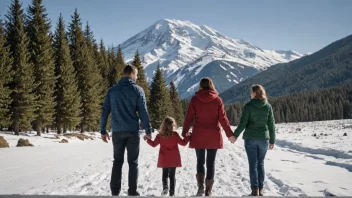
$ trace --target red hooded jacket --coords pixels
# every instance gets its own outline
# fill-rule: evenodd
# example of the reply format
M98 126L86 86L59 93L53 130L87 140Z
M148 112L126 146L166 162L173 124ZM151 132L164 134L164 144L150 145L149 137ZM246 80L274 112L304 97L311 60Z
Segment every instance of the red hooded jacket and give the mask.
M228 138L234 135L230 127L229 121L228 121L222 100L218 95L217 91L209 90L201 90L197 92L192 98L189 105L183 127L182 137L186 135L190 128L192 123L193 123L192 135L190 139L190 148L207 149L218 149L223 148L223 141L220 128L220 123Z
M183 139L179 136L177 132L174 132L172 136L168 138L163 136L157 135L154 141L149 139L148 138L147 143L153 147L155 147L160 144L159 156L157 166L159 168L165 168L180 167L182 166L181 161L180 153L179 151L178 144L185 146L189 142L189 138L187 136Z

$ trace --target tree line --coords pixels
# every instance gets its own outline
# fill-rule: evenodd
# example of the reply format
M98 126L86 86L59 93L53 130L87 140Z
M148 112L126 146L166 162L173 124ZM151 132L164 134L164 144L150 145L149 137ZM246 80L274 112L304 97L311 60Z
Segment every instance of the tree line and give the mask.
M61 13L56 23L55 32L51 32L51 24L46 9L41 0L33 0L25 13L19 0L12 0L5 18L4 23L0 18L0 128L7 128L17 135L22 131L35 130L38 136L49 129L56 129L58 133L64 133L69 130L90 131L98 131L102 103L108 89L116 84L122 76L122 70L126 64L120 46L106 49L102 39L97 42L88 22L84 25L76 8L67 29ZM158 128L163 118L167 115L174 116L180 125L183 121L183 107L175 86L172 82L167 86L159 66L149 87L138 49L132 63L139 69L139 77L136 83L144 89L153 128Z
M352 118L352 83L343 85L311 91L307 91L289 95L275 98L269 99L269 103L272 105L276 123L299 122L318 121L327 120L350 119ZM233 104L226 105L227 115L232 125L238 125L240 121L240 117L242 113L244 105L243 103L237 103Z

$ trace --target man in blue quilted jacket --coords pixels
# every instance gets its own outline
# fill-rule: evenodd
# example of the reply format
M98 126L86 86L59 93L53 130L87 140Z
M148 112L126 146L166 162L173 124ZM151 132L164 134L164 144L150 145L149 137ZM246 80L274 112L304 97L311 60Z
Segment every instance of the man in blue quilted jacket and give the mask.
M100 128L103 141L107 143L110 138L109 134L106 130L106 126L109 114L111 113L112 140L114 149L114 158L110 186L113 197L120 195L121 187L122 168L124 161L124 156L125 150L127 147L127 159L129 166L128 183L129 187L128 192L128 196L140 196L137 191L138 175L138 161L140 145L139 124L139 119L141 120L147 136L151 137L151 130L149 116L147 110L145 94L142 88L136 84L138 72L137 67L128 64L123 71L124 75L119 82L108 90L103 106L100 123Z

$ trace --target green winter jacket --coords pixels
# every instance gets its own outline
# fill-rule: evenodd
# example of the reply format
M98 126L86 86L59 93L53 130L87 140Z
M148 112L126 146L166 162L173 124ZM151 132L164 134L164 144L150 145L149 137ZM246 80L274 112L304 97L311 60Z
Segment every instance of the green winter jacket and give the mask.
M240 123L234 133L234 134L237 139L245 128L244 136L243 134L243 139L267 140L269 140L270 144L275 144L275 120L273 114L272 108L270 104L262 100L253 99L245 105L244 110L241 117Z

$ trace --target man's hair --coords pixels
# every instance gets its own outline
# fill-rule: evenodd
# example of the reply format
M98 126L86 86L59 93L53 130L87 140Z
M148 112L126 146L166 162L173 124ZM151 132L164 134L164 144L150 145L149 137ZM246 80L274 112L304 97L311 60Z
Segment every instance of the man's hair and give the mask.
M130 75L133 74L131 73L136 74L137 70L138 71L137 67L136 67L132 65L129 64L125 66L123 72L124 75Z

